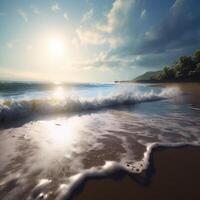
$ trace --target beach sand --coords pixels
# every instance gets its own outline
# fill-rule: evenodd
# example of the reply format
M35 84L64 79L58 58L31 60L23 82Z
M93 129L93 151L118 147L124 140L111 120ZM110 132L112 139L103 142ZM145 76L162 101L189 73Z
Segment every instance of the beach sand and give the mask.
M116 174L111 177L95 180L95 179L86 181L85 185L81 188L77 189L80 191L75 191L75 193L80 192L77 196L73 196L74 200L122 200L122 199L129 200L138 199L136 200L151 199L160 199L165 200L174 199L182 199L180 200L189 199L200 199L200 191L199 187L200 173L200 147L183 147L181 148L162 148L155 150L152 155L149 171L145 177L142 178L146 180L139 183L134 176L126 174L116 175Z
M178 103L190 104L192 106L190 107L200 108L200 83L163 83L159 84L153 84L152 86L158 87L156 86L166 87L170 88L171 87L176 87L184 94L182 99L182 95L181 98L177 99Z
M57 189L67 182L69 176L73 175L79 168L79 161L82 155L86 155L82 161L86 169L95 166L100 166L104 164L104 161L119 161L121 154L123 159L131 161L132 156L137 160L141 160L145 151L146 147L136 141L146 139L145 135L140 134L136 139L129 136L132 132L147 133L151 135L147 140L149 143L163 141L156 137L162 129L168 128L166 136L164 139L171 135L174 139L173 142L184 142L185 136L188 141L197 140L199 135L199 126L200 122L198 117L200 113L199 107L200 89L200 84L177 84L176 86L185 94L172 101L176 105L172 114L176 114L179 103L184 108L193 110L191 117L180 115L176 120L176 115L171 118L162 115L151 120L151 114L158 111L153 105L166 105L164 101L157 104L150 102L147 106L140 104L136 105L132 114L122 110L110 110L105 113L101 112L88 115L83 115L66 118L59 116L52 116L48 118L27 122L13 122L0 129L0 172L0 199L40 199L39 194L49 195L47 199L56 199L57 195ZM104 177L90 177L85 179L76 187L72 188L70 199L75 200L109 200L156 199L200 199L200 191L199 187L200 173L200 147L185 146L180 148L156 148L151 155L149 168L140 174L133 174L123 171L112 172L112 174L105 174ZM86 145L92 142L103 144L104 148L92 149ZM119 136L127 138L128 152L128 160L125 156L126 148ZM142 118L137 115L137 109L143 111L147 108L147 115ZM94 140L93 135L105 133L106 131L111 134L105 135L97 140ZM47 181L47 185L42 186L38 191L37 187L40 181ZM163 115L166 110L169 107L162 107ZM83 144L83 151L79 148ZM78 153L75 152L76 148L79 149ZM122 127L124 131L119 131ZM167 84L162 87L168 87ZM75 149L72 148L75 143ZM137 107L143 106L142 109ZM118 137L114 137L116 133ZM183 138L181 134L185 135Z
M151 157L149 169L146 174L141 176L138 182L138 177L127 173L115 174L110 177L99 179L88 180L84 185L74 192L73 200L102 200L106 199L111 200L131 200L135 199L140 200L147 199L158 200L156 199L169 200L200 199L200 183L199 185L200 177L200 147L191 147L171 148L159 148L154 150ZM197 109L199 113L200 103L200 83L189 83L177 84L159 84L159 86L168 87L177 86L184 95L183 99L177 99L177 103L189 104L191 108ZM78 196L74 194L78 192Z

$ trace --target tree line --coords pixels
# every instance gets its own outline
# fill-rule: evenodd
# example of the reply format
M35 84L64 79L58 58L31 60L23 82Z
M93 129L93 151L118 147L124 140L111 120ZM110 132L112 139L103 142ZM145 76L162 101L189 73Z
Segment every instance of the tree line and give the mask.
M198 49L194 54L193 56L181 56L177 62L176 62L171 66L167 66L157 74L151 77L151 80L154 81L200 81L200 49Z

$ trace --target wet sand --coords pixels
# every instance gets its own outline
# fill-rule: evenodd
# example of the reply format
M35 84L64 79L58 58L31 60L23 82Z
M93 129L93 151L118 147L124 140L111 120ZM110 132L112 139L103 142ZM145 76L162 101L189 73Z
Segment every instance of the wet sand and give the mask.
M156 86L167 87L176 87L180 89L180 90L183 94L184 98L177 99L178 103L187 103L194 107L200 108L200 83L163 83L159 84L153 84L152 86L158 87Z
M98 180L90 180L86 181L85 185L78 189L74 194L79 192L79 194L73 196L73 200L102 200L106 199L113 200L120 200L124 199L129 200L135 199L139 200L148 199L176 200L179 199L183 200L194 199L200 199L199 181L200 179L200 147L183 147L181 148L168 148L156 149L153 153L151 159L151 164L147 174L140 180L144 180L138 182L136 178L132 175L124 174L119 172L119 173L107 178L103 178Z
M130 113L125 110L113 110L80 116L74 116L67 118L55 118L24 123L18 123L13 127L4 127L0 133L0 151L3 152L0 156L0 199L57 199L59 187L67 183L69 177L81 171L81 169L88 169L94 166L101 166L107 161L118 161L123 160L127 167L132 169L132 163L141 160L146 149L144 142L149 143L171 141L172 143L181 142L190 142L197 141L199 137L200 113L196 108L188 117L186 112L178 113L179 109L177 105L172 110L165 101L149 102L145 105L135 105L133 112ZM200 163L199 159L200 153L200 147L186 147L182 148L162 148L154 150L150 160L151 164L147 171L141 175L120 171L98 178L90 176L85 180L74 190L70 199L74 200L125 199L125 200L134 199L200 199L199 181L200 179ZM174 105L183 104L183 108L189 109L193 107L198 108L200 93L200 85L180 84L176 86L186 95L181 96L176 99L172 99ZM151 115L157 113L156 109L151 110L151 106L153 108L162 106L162 111L157 118ZM138 115L142 109L151 111L144 115ZM46 181L48 185L38 186L40 181ZM165 116L165 112L170 112L169 108L172 111L170 116ZM143 108L136 108L142 106ZM92 144L96 146L89 146Z

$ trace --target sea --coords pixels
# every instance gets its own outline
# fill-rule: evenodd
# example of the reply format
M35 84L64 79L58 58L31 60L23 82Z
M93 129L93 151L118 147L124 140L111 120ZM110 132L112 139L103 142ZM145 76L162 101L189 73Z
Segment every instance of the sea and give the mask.
M148 168L150 156L153 149L159 147L176 147L188 145L200 146L200 110L197 104L199 98L194 96L200 91L200 85L168 84L112 83L68 83L8 82L0 82L0 199L4 200L11 199L67 199L78 186L82 182L89 177L98 177L108 175L118 169L137 174L142 172ZM196 87L195 93L191 88Z

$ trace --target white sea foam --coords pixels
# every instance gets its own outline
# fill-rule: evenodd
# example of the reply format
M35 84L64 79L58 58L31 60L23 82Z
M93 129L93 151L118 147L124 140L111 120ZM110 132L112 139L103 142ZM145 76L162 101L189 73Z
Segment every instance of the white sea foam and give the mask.
M46 120L31 122L17 128L4 130L0 136L3 145L1 152L5 152L8 145L6 138L12 141L12 135L15 134L17 138L15 138L17 149L9 153L18 156L22 155L22 159L13 163L13 171L11 172L5 168L5 174L9 174L1 181L0 185L6 188L15 176L17 184L14 189L5 196L12 199L18 194L22 193L22 186L31 189L25 192L29 195L29 199L53 199L61 199L69 197L72 192L83 182L88 178L106 176L118 170L124 170L131 173L139 173L148 168L151 153L154 148L161 146L174 147L188 145L199 146L199 134L200 120L198 116L190 117L180 114L171 120L171 116L152 116L150 118L142 113L112 110L104 112L82 115L78 115L68 118L62 117L52 120ZM139 153L142 156L136 158ZM36 183L30 187L30 183ZM25 134L29 139L24 138ZM164 104L167 102L160 102ZM15 175L20 174L20 176Z
M135 91L124 91L120 93L111 94L103 97L89 98L68 97L60 99L55 98L45 99L20 100L19 101L13 100L0 100L0 122L9 121L29 117L33 115L44 114L50 114L63 113L76 112L96 110L100 110L100 109L116 107L126 105L132 105L138 103L150 101L154 101L172 97L177 94L178 90L174 88L164 89L160 92L156 92L153 90L147 92Z
M58 200L60 199L64 199L70 196L74 190L75 189L83 182L87 179L90 178L95 178L104 176L108 176L112 173L116 172L120 170L126 171L129 173L138 174L145 170L147 170L150 164L150 158L153 150L159 147L172 147L177 148L175 147L192 146L200 146L200 142L196 141L198 142L170 143L152 143L148 145L146 150L144 153L143 159L140 161L136 162L132 164L124 165L122 163L111 161L106 161L104 165L100 167L95 167L85 170L80 173L73 176L68 179L65 180L65 184L60 185L60 186L57 191L58 196L57 197Z
M32 121L20 127L3 130L0 136L2 147L1 152L6 152L9 145L8 141L12 139L16 147L0 160L4 162L9 163L13 160L17 163L12 163L13 170L11 171L5 167L4 173L6 178L1 180L0 185L7 186L11 177L17 177L15 189L6 194L6 198L14 199L16 195L25 192L30 197L27 199L63 199L67 199L77 186L88 178L105 176L119 170L124 170L131 173L139 173L148 168L151 155L153 149L159 147L177 147L187 145L200 146L200 141L199 136L200 118L197 112L190 110L183 109L171 101L162 101L139 106L133 111L119 110L115 109L89 114L60 117L49 120ZM126 105L130 105L140 102L158 100L172 97L177 94L177 90L168 90L164 89L160 92L151 91L145 93L134 91L134 93L127 92L94 99L71 99L70 103L65 100L49 100L50 102L43 100L43 104L34 105L34 109L30 113L54 113L60 111L68 112L94 110L115 106ZM157 108L150 113L138 112L138 108L146 111L149 107L152 109L152 104L155 106L162 106L162 112ZM9 159L10 154L20 158L20 159ZM75 101L73 108L68 105ZM22 186L29 189L21 191ZM48 105L44 110L43 105ZM15 175L20 173L20 177Z

